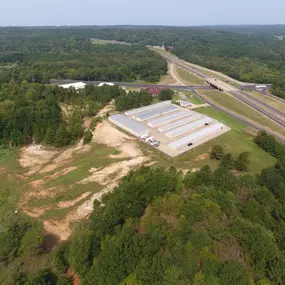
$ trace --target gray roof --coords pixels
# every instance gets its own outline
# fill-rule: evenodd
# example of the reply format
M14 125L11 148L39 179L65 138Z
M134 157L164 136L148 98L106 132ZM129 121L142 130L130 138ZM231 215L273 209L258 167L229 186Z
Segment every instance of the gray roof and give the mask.
M148 124L149 126L153 127L178 119L191 115L191 112L186 110L186 111L177 112L169 114L153 120L149 121Z
M161 115L176 111L177 109L178 111L178 107L174 105L167 105L165 106L164 106L150 110L146 112L140 113L136 115L132 116L136 119L140 121L143 121L160 116Z
M182 125L187 123L190 122L194 121L202 117L203 116L197 113L194 113L193 115L182 119L171 123L163 126L159 128L160 133L161 132L165 132L166 131Z
M179 136L179 135L184 133L189 132L205 125L206 124L208 124L213 121L211 120L213 119L206 117L203 118L195 121L181 126L172 130L168 131L165 135L169 137L174 137Z
M224 125L220 123L215 123L217 124L214 124L187 136L175 141L168 144L169 147L173 149L178 149L185 146L190 143L193 143L198 140L209 135L218 131L222 128L224 127Z
M143 134L147 134L151 131L147 127L134 120L129 118L126 116L119 114L117 114L109 117L109 121L134 135L138 136Z
M172 101L168 100L166 101L161 102L146 106L135 109L130 110L125 112L125 115L129 116L132 115L146 111L163 106L170 105Z

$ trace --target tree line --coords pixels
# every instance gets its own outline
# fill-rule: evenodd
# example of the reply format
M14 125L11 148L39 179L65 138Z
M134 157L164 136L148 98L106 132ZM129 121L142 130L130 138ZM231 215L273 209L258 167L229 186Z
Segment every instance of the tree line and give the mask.
M147 285L152 284L203 284L208 285L285 284L284 231L285 206L284 201L274 190L263 183L264 171L257 177L247 174L240 176L234 175L232 171L221 165L217 170L213 171L206 165L196 172L189 171L185 176L174 168L167 169L159 168L143 168L127 176L113 193L104 197L102 204L95 202L93 212L87 225L79 225L75 233L68 242L63 243L57 248L54 259L54 265L58 273L63 274L70 267L79 274L82 284L126 285L131 284Z

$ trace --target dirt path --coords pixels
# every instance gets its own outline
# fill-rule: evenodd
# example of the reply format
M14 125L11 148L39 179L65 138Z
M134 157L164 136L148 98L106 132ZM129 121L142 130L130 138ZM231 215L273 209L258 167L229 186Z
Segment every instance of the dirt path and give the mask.
M97 126L93 134L93 142L89 145L83 145L81 140L77 145L66 148L63 150L49 150L39 145L33 145L21 150L19 162L28 171L23 179L28 179L24 187L30 191L24 191L20 201L20 207L29 215L33 217L39 218L50 210L70 209L64 217L59 219L51 218L44 220L44 226L46 231L56 235L63 240L67 239L72 232L72 227L73 223L85 218L93 211L93 204L95 200L101 201L102 197L106 194L114 190L124 176L143 165L147 165L153 163L150 158L144 155L137 144L136 139L122 132L105 120ZM109 159L125 159L118 162L113 162L110 160L109 164L103 167L94 168L91 163L87 177L80 181L72 182L72 185L66 184L51 187L50 182L61 177L63 177L80 168L80 165L76 166L69 165L83 155L87 155L94 145L101 144L117 149L119 152L108 156ZM72 199L60 201L53 203L48 199L54 198L58 195L63 196L72 190L75 185L84 185L95 182L104 187L103 190L97 193L87 191ZM39 201L41 206L33 207L31 202ZM35 175L39 176L36 179L32 180ZM105 111L110 110L107 107Z
M175 66L173 63L169 63L170 67L170 70L169 70L172 77L175 79L176 83L172 85L180 85L184 86L186 85L185 82L183 82L179 76L176 71Z

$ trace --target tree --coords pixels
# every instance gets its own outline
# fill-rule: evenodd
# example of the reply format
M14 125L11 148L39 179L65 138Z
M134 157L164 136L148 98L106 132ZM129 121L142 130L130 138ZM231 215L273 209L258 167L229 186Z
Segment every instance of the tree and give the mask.
M49 127L46 132L46 134L44 140L46 144L53 145L55 141L56 135L56 133L53 127Z
M211 159L222 160L224 156L224 149L223 147L219 145L215 145L212 149L211 153L210 155Z
M172 100L172 98L174 94L174 92L170 89L166 89L168 90L161 90L160 94L159 95L159 100L161 101Z
M68 277L61 277L57 280L56 285L72 285L73 283L72 279Z
M235 166L235 161L233 155L229 153L225 154L221 161L220 166L225 168L228 169L233 169Z
M248 152L244 152L240 154L237 159L235 165L237 170L240 171L248 171L249 169L250 160L249 159L249 154Z
M64 124L61 124L58 129L56 133L55 143L54 143L56 147L62 147L68 145L70 141L70 138L68 133Z
M83 140L83 144L87 144L91 142L93 137L93 134L91 130L89 128L85 133Z
M249 285L249 278L248 273L244 265L237 261L228 261L223 267L221 271L220 280L220 285Z

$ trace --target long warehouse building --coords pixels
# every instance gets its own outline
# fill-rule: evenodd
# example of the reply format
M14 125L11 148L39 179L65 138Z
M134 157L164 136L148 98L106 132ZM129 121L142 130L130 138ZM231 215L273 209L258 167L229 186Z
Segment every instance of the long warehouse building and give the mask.
M201 118L203 116L195 112L195 114L193 115L188 117L163 126L158 129L161 132L165 132L171 129L173 129L177 127L196 120Z
M196 130L197 129L206 125L207 125L212 122L212 119L207 117L201 119L190 123L179 127L175 129L171 130L165 134L168 137L173 138L171 137L176 137L185 133Z
M184 147L191 146L197 141L201 139L217 132L224 128L224 125L219 123L217 123L203 129L199 131L182 138L176 141L172 142L168 144L169 147L174 150L178 150Z
M159 116L173 112L178 110L178 107L174 105L171 104L171 105L164 106L145 112L133 115L133 118L137 120L142 122Z
M148 134L150 133L150 129L136 121L125 116L120 114L115 115L111 116L108 118L110 122L128 132L138 137L144 135L144 134Z
M177 112L173 114L173 113L160 117L160 118L149 121L148 124L151 127L156 127L169 122L182 118L186 117L191 115L191 112L187 110L185 111Z
M129 116L146 111L156 108L172 104L170 100L166 100L168 101L165 101L158 103L142 107L130 110L125 112L125 115Z

